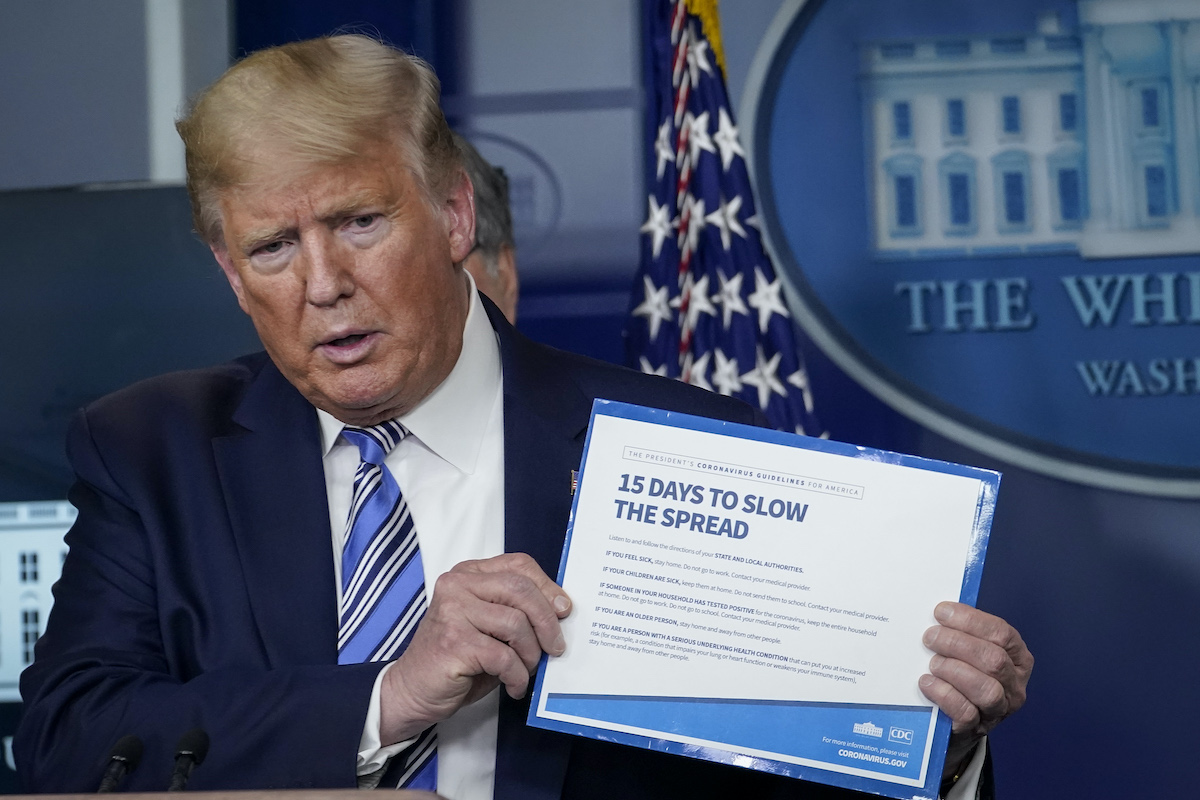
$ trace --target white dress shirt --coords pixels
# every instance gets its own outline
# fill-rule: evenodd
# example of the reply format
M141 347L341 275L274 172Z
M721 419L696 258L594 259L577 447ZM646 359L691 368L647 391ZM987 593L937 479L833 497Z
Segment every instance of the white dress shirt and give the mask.
M497 339L472 283L470 308L464 330L462 351L450 375L418 407L398 419L410 433L387 457L385 463L407 500L418 534L425 576L427 598L431 598L437 578L462 561L501 555L504 547L504 480L501 364ZM438 725L438 792L451 800L492 800L499 702L495 691ZM358 449L339 436L344 424L319 409L336 581L340 603L342 545L353 492L353 480L360 461ZM358 759L358 774L372 773L407 743L379 747L379 695L382 672L372 697Z
M976 800L979 793L979 788L984 763L986 759L987 743L986 736L978 745L966 768L962 772L960 778L945 795L945 800Z

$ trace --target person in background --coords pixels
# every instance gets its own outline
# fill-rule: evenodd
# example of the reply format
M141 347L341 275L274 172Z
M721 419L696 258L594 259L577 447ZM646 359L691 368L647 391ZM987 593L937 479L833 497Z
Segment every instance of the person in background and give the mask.
M473 186L475 199L476 239L474 247L464 263L464 267L472 276L477 287L497 305L511 324L516 322L519 287L514 236L508 189L508 179L503 170L488 163L467 139L455 131L453 137L468 176Z

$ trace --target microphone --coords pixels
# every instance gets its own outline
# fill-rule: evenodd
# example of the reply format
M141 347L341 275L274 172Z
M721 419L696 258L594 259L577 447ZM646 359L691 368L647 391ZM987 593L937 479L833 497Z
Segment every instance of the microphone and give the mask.
M116 742L109 756L109 762L98 788L97 793L112 792L126 775L133 772L137 767L142 757L143 751L143 743L138 736L130 734L123 737Z
M209 736L202 728L193 728L182 736L177 745L175 763L167 791L184 791L187 782L195 766L202 764L209 749Z

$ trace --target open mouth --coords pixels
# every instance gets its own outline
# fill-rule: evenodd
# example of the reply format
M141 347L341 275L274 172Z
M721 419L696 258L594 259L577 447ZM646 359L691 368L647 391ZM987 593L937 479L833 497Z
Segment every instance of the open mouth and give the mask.
M344 347L353 345L365 338L368 334L352 334L347 336L329 341L327 344L336 347Z

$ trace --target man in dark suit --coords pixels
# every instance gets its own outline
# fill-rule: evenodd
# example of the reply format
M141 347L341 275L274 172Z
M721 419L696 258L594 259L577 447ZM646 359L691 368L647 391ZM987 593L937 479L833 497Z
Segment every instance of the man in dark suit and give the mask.
M21 685L27 708L15 748L22 777L31 791L83 791L96 785L110 745L126 733L141 736L147 750L129 788L162 789L176 738L196 725L208 730L213 746L191 785L207 789L394 785L435 773L439 791L452 798L697 797L732 792L761 797L835 797L841 792L746 771L553 734L523 725L530 675L542 655L564 652L559 620L570 613L570 599L553 581L570 504L570 470L578 464L592 399L598 396L749 423L756 416L736 401L535 345L519 335L473 288L461 265L474 243L473 197L437 102L438 82L421 62L364 37L340 36L261 51L232 67L181 122L196 222L267 350L218 368L164 376L104 398L78 415L67 443L79 479L70 496L80 511L48 628ZM924 641L936 655L920 688L955 720L948 772L980 768L979 738L1022 703L1032 659L1014 629L984 612L946 602ZM370 474L399 485L394 514L420 533L416 584L411 628L400 626L409 613L378 611L401 645L348 659L347 599L355 594L349 560L362 484ZM364 427L403 425L402 440L374 466L354 442Z

